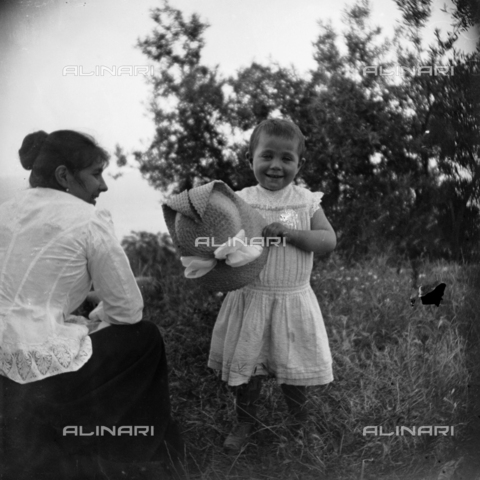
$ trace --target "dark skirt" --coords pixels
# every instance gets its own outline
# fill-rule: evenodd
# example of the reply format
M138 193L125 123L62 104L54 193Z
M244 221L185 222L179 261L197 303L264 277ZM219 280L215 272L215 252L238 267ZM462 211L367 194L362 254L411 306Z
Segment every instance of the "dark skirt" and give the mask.
M183 451L183 444L177 428L171 418L166 356L162 336L152 322L142 321L133 325L113 325L92 335L93 355L78 372L63 373L34 383L20 384L0 375L0 480L102 478L98 459L124 463L178 461Z

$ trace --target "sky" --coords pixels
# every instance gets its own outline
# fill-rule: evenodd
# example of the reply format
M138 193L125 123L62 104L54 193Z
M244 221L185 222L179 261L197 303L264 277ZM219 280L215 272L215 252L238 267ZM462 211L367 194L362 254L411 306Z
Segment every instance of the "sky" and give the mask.
M39 130L50 132L61 129L73 129L90 134L112 154L117 143L127 151L146 149L154 134L154 124L147 107L150 89L141 68L149 65L146 58L136 46L137 40L151 34L155 24L148 14L151 8L161 6L161 0L0 0L0 176L0 203L19 190L27 187L28 172L22 169L17 152L26 134ZM170 4L188 16L195 12L210 25L205 34L206 44L203 54L203 62L211 66L218 65L220 72L227 76L255 61L262 63L274 61L286 66L294 65L298 72L305 73L313 66L313 43L319 32L317 20L331 20L335 28L341 29L344 9L354 2L344 0L183 0L170 0ZM133 167L117 180L111 178L116 168L113 160L105 175L110 190L101 195L97 206L111 210L118 238L122 238L133 230L166 231L161 208L162 195L146 182ZM393 0L372 0L373 23L382 26L386 35L391 35L400 15ZM449 17L439 10L449 1L433 0L435 7L429 30L448 27ZM474 44L474 33L464 35L460 42L464 48ZM129 66L136 74L120 74L120 66ZM102 75L87 75L103 67L110 68Z

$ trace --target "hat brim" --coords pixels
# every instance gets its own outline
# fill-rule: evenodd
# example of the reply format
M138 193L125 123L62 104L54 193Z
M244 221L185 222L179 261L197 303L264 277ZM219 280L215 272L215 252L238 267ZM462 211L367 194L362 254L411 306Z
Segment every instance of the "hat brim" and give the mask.
M244 230L247 239L262 237L262 232L267 223L261 215L231 190L227 185L220 181L214 181L207 184L193 189L188 192L188 203L184 192L171 198L163 206L164 216L173 241L182 255L198 255L207 258L213 258L214 247L208 252L195 247L195 235L193 230L210 232L211 236L224 239L233 237L238 233L239 227ZM239 289L255 281L266 263L268 256L268 247L264 247L261 255L254 261L240 267L231 267L222 260L217 260L216 267L203 276L193 280L210 290L226 292ZM209 203L213 192L220 194L224 197L229 206L221 211L210 212L208 208L216 208ZM177 215L185 215L191 222L177 222ZM236 207L233 212L230 203ZM177 231L177 228L182 229L187 231Z

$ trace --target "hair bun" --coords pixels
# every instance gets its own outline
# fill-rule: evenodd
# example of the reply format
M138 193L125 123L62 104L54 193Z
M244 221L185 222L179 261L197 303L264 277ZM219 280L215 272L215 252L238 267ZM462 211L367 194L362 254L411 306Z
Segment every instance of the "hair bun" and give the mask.
M21 146L19 151L19 155L22 166L27 170L31 170L40 151L48 135L45 131L38 131L28 135L24 139Z

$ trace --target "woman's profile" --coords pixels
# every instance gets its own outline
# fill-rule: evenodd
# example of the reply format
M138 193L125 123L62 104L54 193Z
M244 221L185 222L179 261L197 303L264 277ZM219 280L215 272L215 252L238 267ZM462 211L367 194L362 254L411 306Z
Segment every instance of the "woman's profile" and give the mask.
M21 166L31 171L29 188L0 205L0 442L2 479L103 478L99 460L127 463L164 462L173 470L179 469L183 444L176 426L171 419L166 357L162 337L153 323L142 320L143 301L126 256L114 233L112 221L108 212L95 208L96 198L108 190L102 174L110 156L91 137L74 131L60 130L49 134L39 131L26 136L19 151ZM93 286L103 304L103 320L100 327L93 332L85 325L70 322L70 314L82 304Z

